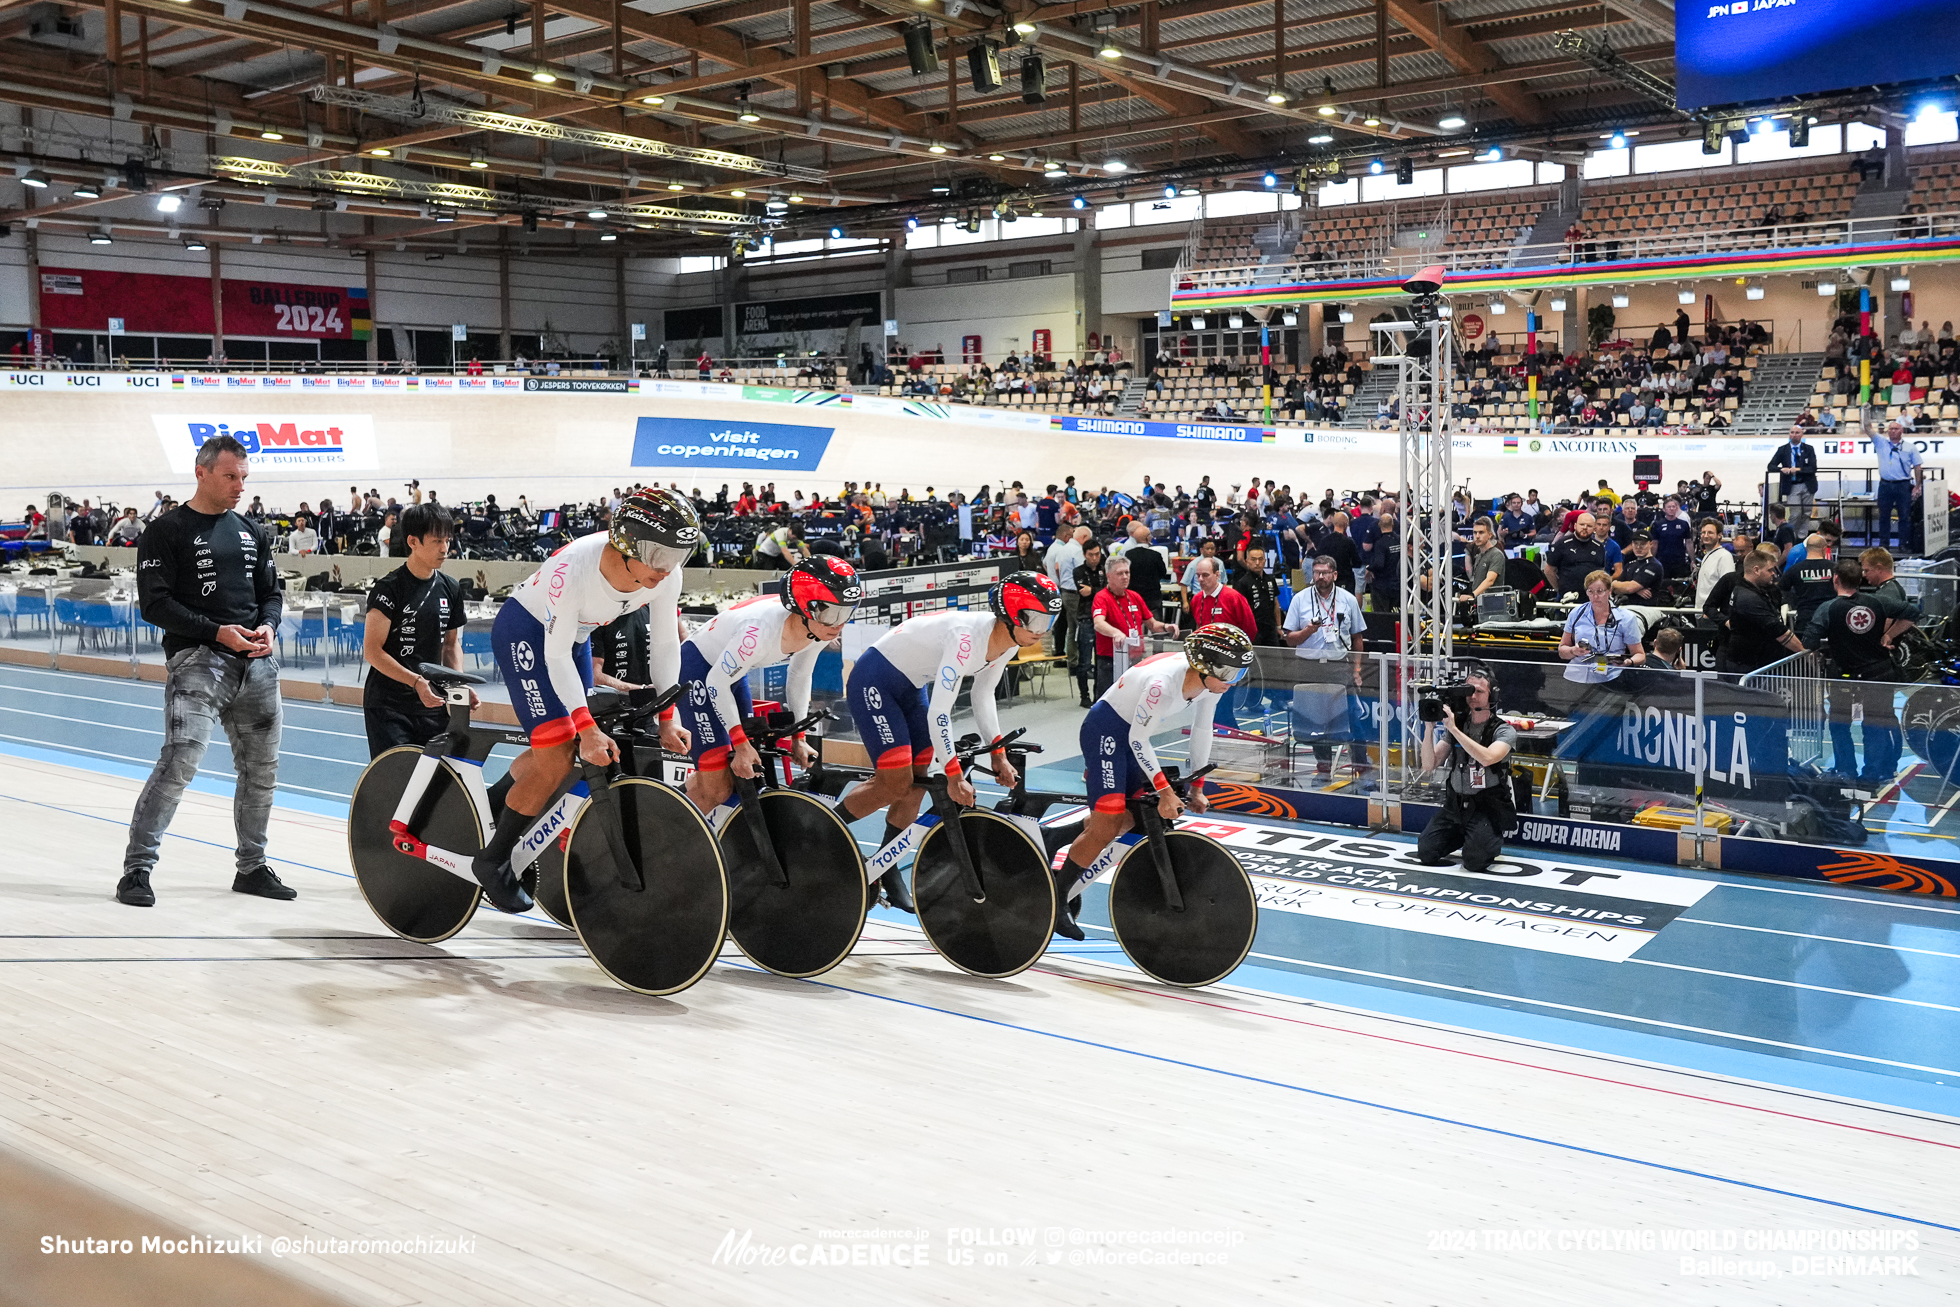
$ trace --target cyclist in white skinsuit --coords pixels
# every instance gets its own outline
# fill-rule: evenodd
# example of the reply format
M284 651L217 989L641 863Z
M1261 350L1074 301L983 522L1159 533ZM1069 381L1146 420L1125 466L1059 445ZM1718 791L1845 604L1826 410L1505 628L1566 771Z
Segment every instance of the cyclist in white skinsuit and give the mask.
M1196 772L1208 763L1213 741L1213 716L1220 695L1245 676L1254 659L1253 645L1243 631L1226 623L1212 623L1198 628L1184 638L1184 652L1156 655L1128 669L1086 715L1080 735L1091 812L1056 876L1057 905L1056 932L1074 940L1084 938L1068 909L1071 895L1108 845L1135 825L1128 808L1131 798L1155 792L1159 816L1168 824L1187 806L1171 788L1149 736L1166 729L1189 709L1194 715L1189 747L1189 771ZM1207 807L1200 783L1188 789L1188 806L1201 813Z
M862 742L877 768L873 779L845 794L838 807L849 822L884 808L887 820L883 844L894 839L915 821L922 794L917 782L936 761L948 778L948 796L963 807L975 804L973 789L954 757L953 708L962 680L973 676L971 702L975 723L985 740L997 740L1001 733L992 695L1005 667L1019 649L1035 647L1061 612L1061 596L1052 579L1036 572L1016 572L997 581L990 592L990 611L949 611L908 619L881 638L855 662L845 695ZM912 910L901 872L894 870L880 880L894 907ZM995 753L992 763L997 780L1011 787L1016 774L1004 753ZM921 690L931 686L930 704L922 702Z
M801 719L808 710L814 666L824 647L838 638L862 596L862 586L850 564L831 556L814 556L799 562L785 579L783 596L763 595L723 611L683 642L680 651L680 678L686 687L681 709L697 768L687 781L687 792L704 813L711 812L733 793L730 771L745 778L756 776L761 761L741 723L753 710L746 679L749 672L788 663L785 704L792 716ZM791 756L798 766L808 766L815 753L799 739Z
M584 536L563 547L517 589L499 611L492 633L492 646L519 725L526 731L531 747L513 761L509 777L497 787L504 804L488 847L473 860L473 871L495 906L504 911L526 911L531 903L510 867L510 856L524 829L544 810L579 758L598 767L619 759L618 747L595 723L586 704L586 691L596 682L621 691L640 688L593 670L589 636L594 630L640 608L650 608L649 669L659 688L676 683L679 669L678 599L684 562L700 543L700 524L690 503L676 493L654 487L630 496L615 513L607 533ZM679 753L688 750L688 738L671 709L662 714L662 746Z

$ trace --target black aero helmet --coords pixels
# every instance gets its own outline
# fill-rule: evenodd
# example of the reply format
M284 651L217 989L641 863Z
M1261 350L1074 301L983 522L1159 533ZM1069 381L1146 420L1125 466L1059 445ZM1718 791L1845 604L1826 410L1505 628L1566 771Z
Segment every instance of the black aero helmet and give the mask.
M785 609L825 625L841 625L848 621L863 597L863 587L853 566L842 559L827 555L813 555L797 563L785 578L782 599Z
M700 544L702 534L699 519L691 503L675 491L653 486L629 496L613 514L609 530L609 545L620 553L657 570L670 572L679 568Z
M1023 627L1038 635L1047 634L1062 611L1062 596L1055 582L1044 574L1031 571L1017 571L1002 577L991 589L989 595L990 606L995 616L1012 627Z
M1204 676L1212 677L1230 684L1242 679L1254 661L1254 648L1250 638L1239 627L1226 623L1208 623L1193 630L1184 638L1183 647L1192 668Z

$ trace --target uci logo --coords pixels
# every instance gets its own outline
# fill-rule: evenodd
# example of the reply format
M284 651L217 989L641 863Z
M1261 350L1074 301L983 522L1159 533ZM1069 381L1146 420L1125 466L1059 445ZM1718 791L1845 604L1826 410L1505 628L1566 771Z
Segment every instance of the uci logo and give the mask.
M535 667L535 655L528 642L519 642L513 646L512 657L519 670L528 672Z
M883 705L882 694L876 686L866 688L863 695L866 705L874 712L882 709Z

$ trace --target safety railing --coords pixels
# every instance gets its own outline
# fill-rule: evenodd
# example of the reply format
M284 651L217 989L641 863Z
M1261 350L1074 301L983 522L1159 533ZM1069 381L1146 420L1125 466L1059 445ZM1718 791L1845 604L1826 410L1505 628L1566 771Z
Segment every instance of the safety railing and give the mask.
M1792 761L1799 764L1816 762L1824 756L1825 730L1825 667L1822 657L1814 651L1804 650L1741 676L1739 685L1780 696L1787 706L1789 745Z

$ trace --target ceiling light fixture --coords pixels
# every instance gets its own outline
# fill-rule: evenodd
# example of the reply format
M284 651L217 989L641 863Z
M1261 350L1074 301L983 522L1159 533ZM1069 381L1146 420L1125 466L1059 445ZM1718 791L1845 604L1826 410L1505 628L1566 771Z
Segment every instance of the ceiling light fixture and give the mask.
M1037 28L1035 23L1026 19L1015 22L1012 26L1012 30L1024 36L1036 34Z
M1459 130L1466 126L1467 122L1461 115L1452 113L1439 120L1437 124L1439 129L1448 131Z
M1061 179L1069 175L1065 166L1058 162L1051 160L1044 165L1043 177L1050 179Z
M187 252L204 252L209 247L200 238L193 236L185 240L183 247Z
M1323 116L1332 116L1338 111L1334 103L1335 91L1330 78L1323 78L1323 101L1316 111Z
M1374 114L1370 114L1364 118L1363 123L1364 127L1373 128L1381 126L1381 119Z
M284 139L284 134L272 126L266 126L261 128L260 138L269 141L280 141Z
M1105 161L1102 167L1107 173L1118 174L1126 172L1130 166L1122 159L1111 159Z
M34 189L45 189L51 184L51 180L47 172L37 169L32 169L22 175L20 179L22 185Z
M547 85L554 84L559 79L553 74L543 70L538 70L530 76L535 83Z
M1321 132L1307 138L1310 144L1321 145L1331 143L1334 139L1331 133Z
M75 186L72 192L73 198L86 199L93 199L100 198L102 192L101 187L94 183L84 182Z
M162 213L176 213L182 206L182 197L175 194L163 194L158 196L155 202L156 209Z
M671 192L681 192L684 188L683 182L675 181L670 181L667 185L666 189Z
M1268 103L1277 106L1289 103L1290 97L1282 86L1276 85L1265 97Z
M377 146L370 149L369 154L374 157L388 158L392 156L392 150L386 147Z
M107 230L98 229L90 234L88 238L89 243L93 245L108 245L113 243L110 234Z
M614 242L618 240L618 233L611 231L606 231L601 233L599 240L602 242Z
M928 152L937 155L942 155L948 153L948 148L945 144L935 141L928 146Z
M1115 60L1123 57L1124 51L1111 39L1104 39L1098 51L1098 57L1110 60Z
M742 189L734 189L729 192L730 196L737 199L746 198L747 194L746 190Z

